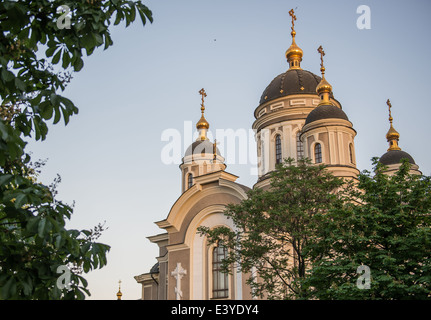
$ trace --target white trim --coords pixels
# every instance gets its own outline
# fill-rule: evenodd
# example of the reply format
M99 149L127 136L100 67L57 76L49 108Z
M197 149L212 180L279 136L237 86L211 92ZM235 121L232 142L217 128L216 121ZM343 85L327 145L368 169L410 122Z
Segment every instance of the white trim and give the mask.
M306 99L292 99L291 101L290 99L290 104L291 106L300 105L306 105Z
M270 105L270 110L274 110L279 109L284 107L284 103L282 100L281 102L275 103Z

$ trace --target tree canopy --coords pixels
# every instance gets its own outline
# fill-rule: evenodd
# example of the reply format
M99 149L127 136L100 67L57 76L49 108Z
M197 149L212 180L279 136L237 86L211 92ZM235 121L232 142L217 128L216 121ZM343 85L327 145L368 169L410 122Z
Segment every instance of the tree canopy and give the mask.
M252 274L248 280L254 295L271 299L291 299L295 297L300 297L304 294L301 281L310 265L310 258L304 251L312 237L316 227L316 215L320 212L325 212L342 202L342 194L336 191L342 186L343 180L334 176L322 165L315 166L305 159L296 162L292 159L286 159L283 164L278 164L276 169L270 173L270 187L264 190L259 188L249 191L248 198L236 205L229 205L225 213L234 223L237 229L231 230L226 227L219 227L212 229L204 227L199 228L200 232L209 238L209 243L217 243L228 248L228 258L224 260L223 265L226 272L230 270L229 266L236 263L242 272ZM258 278L253 277L257 274Z
M228 218L232 219L236 228L232 230L227 227L206 228L200 226L199 231L209 239L209 244L216 243L228 248L228 256L223 262L223 272L233 272L232 265L238 266L238 270L250 274L248 281L254 295L273 299L431 299L431 177L411 173L409 161L404 161L395 175L388 175L385 167L375 158L373 172L362 171L356 179L350 180L334 177L324 165L313 165L307 160L295 162L290 158L270 173L271 184L266 190L254 189L248 193L248 197L239 204L228 206L225 213Z
M313 245L308 248L308 252L313 258L313 264L305 278L308 289L308 298L331 299L431 299L431 177L409 173L411 166L406 158L395 175L386 175L384 166L374 158L374 172L363 171L359 176L357 186L349 192L349 197L357 201L347 201L343 206L321 215L322 222L314 237ZM363 271L357 269L364 266Z
M144 25L153 20L151 11L140 1L110 0L51 1L46 0L24 1L5 1L0 3L0 182L0 299L81 299L85 297L84 293L90 294L87 289L87 282L80 274L107 265L106 254L109 250L109 246L95 241L103 230L101 224L90 230L67 230L65 221L71 218L73 207L57 200L54 189L37 181L36 166L26 148L26 139L44 140L48 133L48 120L57 125L62 119L67 126L71 116L78 114L78 107L63 93L74 72L78 72L84 67L84 56L90 56L98 46L106 49L113 45L109 28L122 22L129 26L139 16ZM70 270L70 283L64 283L66 288L57 282L62 274L58 270Z

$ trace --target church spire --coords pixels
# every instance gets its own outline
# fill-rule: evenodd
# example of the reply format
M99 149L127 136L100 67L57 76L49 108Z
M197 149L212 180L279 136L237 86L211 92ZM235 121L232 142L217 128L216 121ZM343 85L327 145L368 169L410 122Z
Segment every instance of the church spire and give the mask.
M117 300L121 300L122 296L121 289L121 280L119 280L119 289L117 293Z
M325 68L323 62L323 57L325 53L321 45L317 50L320 54L321 62L321 66L320 70L322 75L322 78L320 82L316 88L316 91L319 95L321 100L319 104L320 105L330 105L332 104L329 99L330 95L332 92L332 87L327 81L324 76L325 72Z
M202 88L199 92L199 93L202 97L200 98L202 99L201 106L201 112L202 114L200 119L196 125L196 127L199 131L199 136L197 140L208 140L207 136L207 132L209 128L209 124L205 118L204 115L205 108L204 103L204 99L207 95L204 89Z
M292 25L291 29L292 43L288 50L286 51L285 55L287 60L289 64L289 70L292 69L301 69L300 67L300 63L302 60L303 53L302 49L297 46L295 40L296 33L294 29L294 21L296 20L296 16L293 9L292 9L288 12L292 19Z
M395 150L401 150L401 149L398 145L398 143L400 135L394 128L392 123L393 119L391 113L391 108L392 106L390 100L388 99L386 103L387 103L389 111L389 117L390 127L386 135L387 140L389 143L389 147L388 151Z

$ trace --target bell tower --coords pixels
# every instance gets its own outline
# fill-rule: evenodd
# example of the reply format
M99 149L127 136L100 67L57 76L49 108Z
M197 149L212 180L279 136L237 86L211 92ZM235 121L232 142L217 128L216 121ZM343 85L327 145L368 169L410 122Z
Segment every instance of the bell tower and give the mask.
M217 141L211 142L207 136L208 130L210 126L204 115L205 109L204 100L207 95L203 88L198 92L201 96L201 117L197 123L196 127L199 133L197 140L192 143L187 149L183 158L180 167L182 175L182 192L184 192L193 186L195 182L194 179L198 176L221 170L225 170L226 166L224 162L225 160L221 155L217 147Z

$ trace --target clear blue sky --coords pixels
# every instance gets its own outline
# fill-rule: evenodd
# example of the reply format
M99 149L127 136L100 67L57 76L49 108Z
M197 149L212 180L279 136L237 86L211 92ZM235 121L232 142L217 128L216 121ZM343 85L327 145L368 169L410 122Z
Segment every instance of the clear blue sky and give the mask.
M104 220L108 228L99 240L112 246L108 259L108 266L87 275L92 299L114 299L121 278L123 299L139 299L142 291L132 276L147 272L156 261L159 249L145 237L163 232L152 222L164 219L181 191L180 171L177 164L166 165L161 160L161 152L168 142L160 140L162 133L169 128L183 131L184 121L192 121L193 127L200 116L200 97L198 92L202 87L207 90L206 117L213 129L250 129L254 120L253 113L265 88L274 77L288 69L284 54L291 42L289 9L296 8L297 43L304 51L302 68L319 75L320 61L317 49L321 44L325 51L326 77L358 134L355 139L357 162L359 170L371 169L370 158L384 154L388 147L385 137L389 125L386 101L390 97L393 107L394 126L401 135L399 146L413 156L424 174L431 175L429 140L430 102L429 98L431 66L430 17L431 1L364 0L298 1L254 0L220 1L198 0L190 1L152 0L143 2L153 11L154 23L143 26L139 20L127 29L123 24L112 28L114 46L106 51L98 50L85 61L84 69L76 74L64 94L75 102L80 111L66 127L62 125L51 126L47 141L29 144L35 160L49 158L40 179L48 185L58 172L62 178L58 198L69 203L76 202L74 214L69 224L70 228L91 228ZM227 171L240 176L238 182L252 187L257 177L250 174L251 164L228 164ZM356 25L358 6L365 4L371 8L371 30L359 30Z

